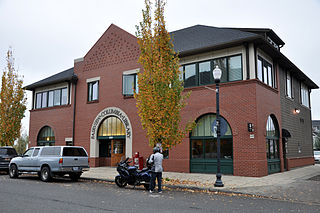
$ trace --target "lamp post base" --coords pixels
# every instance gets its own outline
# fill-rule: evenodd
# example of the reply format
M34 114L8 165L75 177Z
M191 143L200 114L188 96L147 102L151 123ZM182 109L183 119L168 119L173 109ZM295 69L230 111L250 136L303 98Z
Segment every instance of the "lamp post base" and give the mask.
M216 176L216 181L214 185L216 187L224 187L224 185L221 179L221 175L219 172Z

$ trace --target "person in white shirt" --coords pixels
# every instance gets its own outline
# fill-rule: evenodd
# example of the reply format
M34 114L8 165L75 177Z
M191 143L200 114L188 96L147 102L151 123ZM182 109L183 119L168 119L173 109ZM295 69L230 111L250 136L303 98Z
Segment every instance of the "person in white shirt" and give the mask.
M155 188L155 179L157 179L158 185L158 192L161 193L162 193L162 186L161 188L162 180L162 175L163 169L162 164L163 158L163 154L160 153L160 148L158 147L154 147L153 150L154 154L151 155L148 162L151 163L153 163L153 165L151 169L151 178L150 189L150 193L153 193Z

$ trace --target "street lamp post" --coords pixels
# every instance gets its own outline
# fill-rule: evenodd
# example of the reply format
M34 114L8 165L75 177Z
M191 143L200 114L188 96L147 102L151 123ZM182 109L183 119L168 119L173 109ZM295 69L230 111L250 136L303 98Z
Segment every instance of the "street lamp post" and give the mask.
M216 181L214 185L216 187L223 187L224 185L221 179L220 164L220 125L219 100L219 85L222 73L221 69L217 65L213 71L213 77L216 84L216 116L217 142L217 166Z

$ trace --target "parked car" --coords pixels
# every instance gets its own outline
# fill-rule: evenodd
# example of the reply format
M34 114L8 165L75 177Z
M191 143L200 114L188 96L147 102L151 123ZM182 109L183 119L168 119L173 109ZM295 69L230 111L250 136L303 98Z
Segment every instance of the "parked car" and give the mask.
M9 174L10 178L17 178L20 174L25 173L37 172L42 181L46 182L51 180L55 176L65 176L67 173L72 180L77 181L80 177L83 172L89 170L89 162L88 155L86 151L83 147L69 146L46 146L44 147L34 147L29 149L20 157L13 158L10 163L9 168Z
M13 147L7 146L5 147L0 147L0 170L3 170L8 172L9 168L9 164L12 158L16 157L17 156L17 152L16 151Z
M320 162L320 151L314 151L314 158L316 162Z

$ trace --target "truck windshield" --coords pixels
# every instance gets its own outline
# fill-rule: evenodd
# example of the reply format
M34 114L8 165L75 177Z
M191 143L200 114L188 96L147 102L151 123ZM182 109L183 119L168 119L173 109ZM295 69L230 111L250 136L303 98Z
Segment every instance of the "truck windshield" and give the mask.
M64 147L63 152L63 156L80 156L87 157L87 155L83 148L68 147Z

